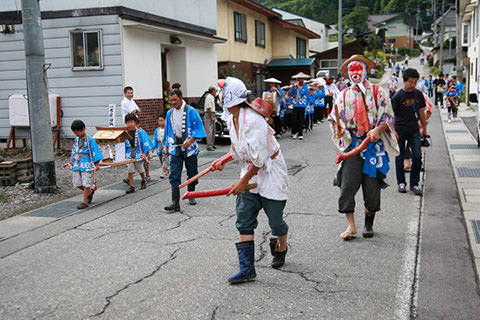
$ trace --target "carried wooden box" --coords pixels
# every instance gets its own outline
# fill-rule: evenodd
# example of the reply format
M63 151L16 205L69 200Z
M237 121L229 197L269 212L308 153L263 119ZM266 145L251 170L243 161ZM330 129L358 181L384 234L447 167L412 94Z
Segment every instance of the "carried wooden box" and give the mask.
M126 155L125 140L133 138L127 133L127 127L96 127L97 131L93 136L93 137L99 146L102 152L104 159L100 163L101 166L118 166L134 162L137 160L133 159L126 159Z

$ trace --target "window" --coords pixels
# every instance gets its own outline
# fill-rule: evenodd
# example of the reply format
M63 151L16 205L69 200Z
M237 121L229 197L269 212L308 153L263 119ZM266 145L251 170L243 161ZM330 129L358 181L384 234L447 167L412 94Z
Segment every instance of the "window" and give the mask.
M296 39L297 51L297 58L306 58L306 40L304 39L298 38Z
M241 14L236 12L234 12L234 20L235 40L238 41L247 42L246 18L245 14Z
M255 36L256 42L256 46L266 47L265 46L265 25L263 22L256 20L255 21L255 30L256 38Z
M469 44L469 28L470 28L469 24L465 23L463 24L462 25L462 46L468 46Z
M72 65L74 70L88 70L103 69L102 49L101 42L101 30L76 31L76 30L71 32Z
M391 44L395 44L396 43L396 39L393 38L389 38L391 39L388 39L388 43Z
M336 69L337 67L337 63L338 63L336 59L327 59L325 60L320 60L320 68L323 69Z

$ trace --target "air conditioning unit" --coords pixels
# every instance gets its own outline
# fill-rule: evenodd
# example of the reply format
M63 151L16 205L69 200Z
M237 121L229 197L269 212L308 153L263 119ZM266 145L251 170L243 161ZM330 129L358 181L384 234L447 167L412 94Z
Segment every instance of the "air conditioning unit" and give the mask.
M20 94L14 94L9 97L9 118L10 126L15 127L29 127L30 125L29 119L28 98L26 95ZM50 113L50 121L51 127L57 127L57 98L60 96L57 94L49 94L48 97Z

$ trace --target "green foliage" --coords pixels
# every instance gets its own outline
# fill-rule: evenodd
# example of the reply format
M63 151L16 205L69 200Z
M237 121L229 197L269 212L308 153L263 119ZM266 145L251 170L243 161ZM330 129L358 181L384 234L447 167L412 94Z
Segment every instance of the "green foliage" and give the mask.
M228 67L230 68L221 68L219 71L219 78L221 78L225 79L228 77L234 77L239 79L243 81L246 87L250 89L253 88L253 82L249 81L248 77L247 75L236 68Z
M351 13L343 17L342 21L345 26L345 30L352 29L354 34L352 35L357 36L364 32L368 31L368 24L369 8L362 6L356 6Z
M432 0L406 0L402 1L396 0L343 0L343 17L347 16L354 11L356 7L368 7L369 14L406 13L414 16L419 14L419 20L422 26L426 29L430 29L433 21ZM331 25L336 25L338 21L338 1L332 0L255 0L258 2L270 8L274 7L304 16ZM446 0L444 4L444 9L448 8L449 4L454 4L456 0ZM437 16L441 15L442 6L439 2Z
M3 192L0 192L0 203L6 203L8 201L8 197L5 192L1 191Z
M440 69L434 66L431 66L430 69L430 73L435 76L438 76L440 72Z

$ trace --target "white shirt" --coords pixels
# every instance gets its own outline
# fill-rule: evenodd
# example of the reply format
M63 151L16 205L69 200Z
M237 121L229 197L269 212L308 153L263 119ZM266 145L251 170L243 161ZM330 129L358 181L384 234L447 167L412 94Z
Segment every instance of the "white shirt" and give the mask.
M121 103L121 112L123 120L125 119L125 116L135 110L140 110L139 108L133 99L130 100L125 97L124 98Z
M337 95L338 97L339 91L337 87L336 84L332 83L330 85L326 85L324 86L325 90L325 95L332 94L333 94L333 99L335 102Z
M182 138L182 132L183 116L186 105L185 101L182 101L182 106L178 109L177 109L172 106L172 115L173 125L175 132L177 138Z
M246 173L251 163L260 168L257 174L247 183L251 184L256 183L257 187L249 191L252 193L257 193L265 198L275 200L287 200L288 180L288 176L287 167L279 145L277 141L273 135L274 131L269 126L263 117L251 108L247 107L240 110L239 120L238 137L233 122L233 116L230 114L227 122L229 129L231 141L231 150L234 159L239 160L241 168L240 176L243 177ZM279 151L278 155L272 161L271 156L277 152Z
M207 112L207 110L210 109L210 110L214 115L215 113L215 98L212 94L208 93L205 99L204 106L204 110L206 114Z

